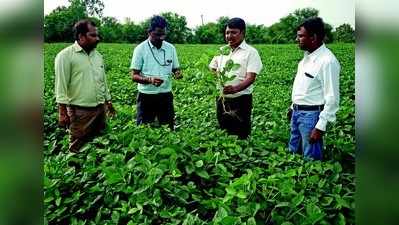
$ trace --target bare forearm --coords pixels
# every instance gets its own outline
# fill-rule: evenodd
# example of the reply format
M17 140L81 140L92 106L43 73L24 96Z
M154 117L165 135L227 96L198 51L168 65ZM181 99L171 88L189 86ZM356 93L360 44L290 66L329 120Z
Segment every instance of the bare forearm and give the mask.
M132 73L132 80L135 82L143 84L151 84L152 82L151 78L150 77L146 77L139 75L141 74L136 73Z
M254 83L256 77L255 75L252 75L248 76L241 82L237 85L236 86L238 92L243 90L250 86L250 85Z

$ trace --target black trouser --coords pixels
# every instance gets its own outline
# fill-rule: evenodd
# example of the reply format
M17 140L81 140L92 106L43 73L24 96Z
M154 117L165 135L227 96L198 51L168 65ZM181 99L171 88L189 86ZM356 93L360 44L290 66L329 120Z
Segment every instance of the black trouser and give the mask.
M168 124L171 129L175 128L174 127L174 116L173 99L173 95L171 92L155 94L145 94L139 92L137 98L137 119L136 121L138 125L143 124L155 122L155 118L157 118L160 125Z
M224 98L224 102L222 102L222 98L218 97L216 102L217 108L217 118L221 129L225 129L229 134L238 135L240 139L244 139L248 137L251 131L251 122L252 100L252 94L248 95L244 95L234 98ZM225 106L224 109L222 104Z

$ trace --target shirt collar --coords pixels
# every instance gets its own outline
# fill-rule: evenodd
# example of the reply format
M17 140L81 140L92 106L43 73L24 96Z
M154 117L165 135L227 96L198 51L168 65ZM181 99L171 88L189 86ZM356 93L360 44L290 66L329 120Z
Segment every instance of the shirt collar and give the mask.
M149 38L147 40L151 48L156 48L151 42ZM166 41L162 41L161 49L165 50L165 45L164 42Z
M244 39L236 49L248 49L248 45L245 41ZM226 48L229 48L230 52L232 51L231 47L229 45L225 45L221 47L220 46L220 50L222 50Z
M75 41L74 45L73 43L73 48L75 51L76 52L84 51L83 50L83 48L79 45L77 41Z
M310 53L307 51L304 53L306 58L307 56L310 60L315 61L319 55L323 54L322 53L326 48L325 44L323 43L321 46L311 53Z
M239 48L243 49L247 49L248 47L248 45L244 39L238 47Z

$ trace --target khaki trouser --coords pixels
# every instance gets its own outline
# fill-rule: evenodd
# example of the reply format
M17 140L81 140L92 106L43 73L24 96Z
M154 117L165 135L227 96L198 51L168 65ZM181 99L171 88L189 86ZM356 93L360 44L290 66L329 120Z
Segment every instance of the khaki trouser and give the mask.
M86 143L99 134L106 128L105 104L100 104L99 106L93 107L67 106L67 113L70 119L70 123L69 127L70 133L70 143L69 150L74 152L78 152L81 147Z

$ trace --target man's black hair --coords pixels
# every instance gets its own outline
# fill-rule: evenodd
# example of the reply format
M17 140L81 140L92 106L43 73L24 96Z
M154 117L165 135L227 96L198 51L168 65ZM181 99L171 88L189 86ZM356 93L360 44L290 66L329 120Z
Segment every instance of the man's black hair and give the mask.
M230 19L227 23L226 28L228 27L234 29L238 29L242 32L245 32L246 28L246 25L244 20L240 18L236 18L238 17Z
M89 24L95 27L96 27L96 25L93 21L87 19L81 20L74 24L73 31L75 40L79 40L79 34L86 35L89 29L88 30L88 26Z
M302 27L304 27L309 35L311 36L316 35L318 38L318 40L323 41L325 37L325 25L323 21L320 17L312 17L307 19L297 27L297 31L298 30Z
M166 20L161 16L153 16L150 21L150 25L148 31L149 32L150 32L154 31L157 27L163 29L167 27L167 25L168 25Z

